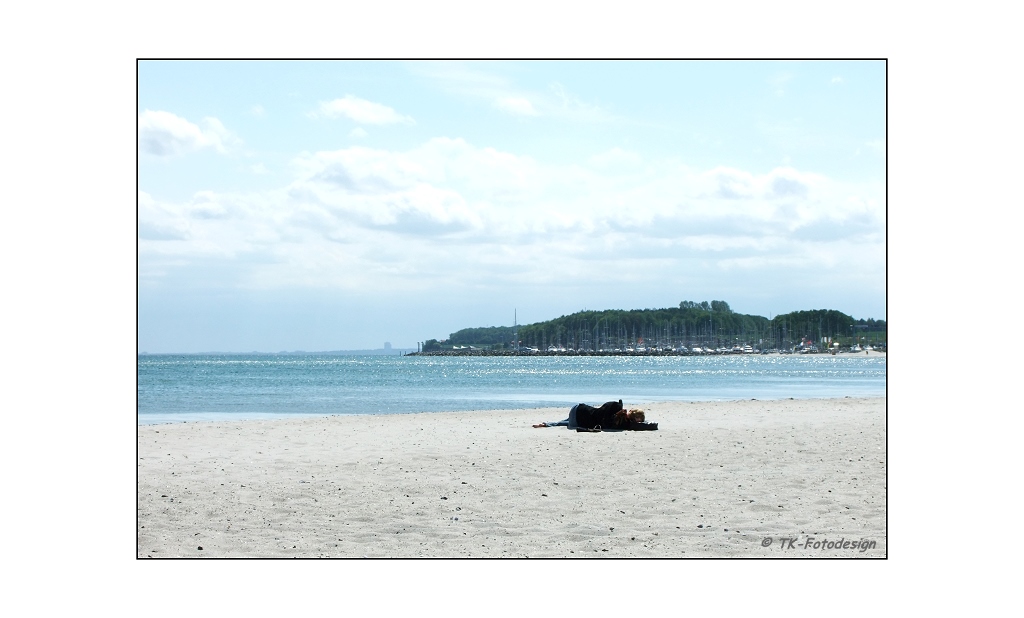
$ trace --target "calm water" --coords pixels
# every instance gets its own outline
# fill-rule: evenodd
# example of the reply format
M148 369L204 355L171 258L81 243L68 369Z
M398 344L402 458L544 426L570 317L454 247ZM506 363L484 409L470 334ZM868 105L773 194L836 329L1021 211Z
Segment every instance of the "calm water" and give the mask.
M662 400L705 400L806 398L885 395L886 357L771 355L686 357L440 357L309 355L303 356L248 355L143 355L138 357L138 423L277 417L295 415L364 414L557 406L568 407L577 402L599 403L622 398L629 405Z

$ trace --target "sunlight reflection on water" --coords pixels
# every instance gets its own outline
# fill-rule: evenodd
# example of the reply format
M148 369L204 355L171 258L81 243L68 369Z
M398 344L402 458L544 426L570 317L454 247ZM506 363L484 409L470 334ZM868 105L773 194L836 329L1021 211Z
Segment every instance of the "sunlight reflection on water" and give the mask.
M244 355L143 355L138 357L138 423L274 417L295 415L366 414L533 407L567 406L580 401L596 403L619 398L637 403L662 400L700 401L705 400L805 398L884 395L886 386L886 357L758 355L696 357L454 357L336 356L311 354L306 356Z

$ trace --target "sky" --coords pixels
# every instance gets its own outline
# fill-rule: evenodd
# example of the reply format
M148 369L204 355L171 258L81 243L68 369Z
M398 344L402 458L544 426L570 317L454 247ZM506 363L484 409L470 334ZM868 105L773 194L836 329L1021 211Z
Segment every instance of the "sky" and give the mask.
M139 61L138 71L138 352L259 352L403 348L465 328L534 323L585 309L671 308L683 300L726 300L734 311L766 316L806 309L837 309L858 318L886 318L886 64L881 61L275 61Z

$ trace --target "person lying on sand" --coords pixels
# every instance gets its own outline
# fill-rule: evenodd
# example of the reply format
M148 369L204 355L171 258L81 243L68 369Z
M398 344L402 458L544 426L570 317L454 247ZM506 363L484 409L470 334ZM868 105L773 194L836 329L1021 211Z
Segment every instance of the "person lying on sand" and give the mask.
M642 409L632 409L627 411L623 409L622 400L615 402L607 402L597 409L584 403L577 404L571 408L568 418L562 421L554 422L546 422L533 425L534 428L564 426L570 429L582 428L591 429L597 428L608 429L629 429L631 422L642 423L646 419Z

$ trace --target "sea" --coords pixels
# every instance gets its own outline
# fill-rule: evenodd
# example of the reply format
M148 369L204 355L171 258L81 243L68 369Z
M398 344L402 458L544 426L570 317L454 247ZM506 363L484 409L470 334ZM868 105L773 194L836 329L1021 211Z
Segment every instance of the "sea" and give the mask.
M304 355L249 354L171 355L146 354L138 355L138 424L360 414L381 414L550 407L569 407L582 401L594 405L621 398L628 407L656 401L722 401L731 400L883 396L886 392L886 356L830 355L621 356L522 356L500 357L358 356L309 353Z

